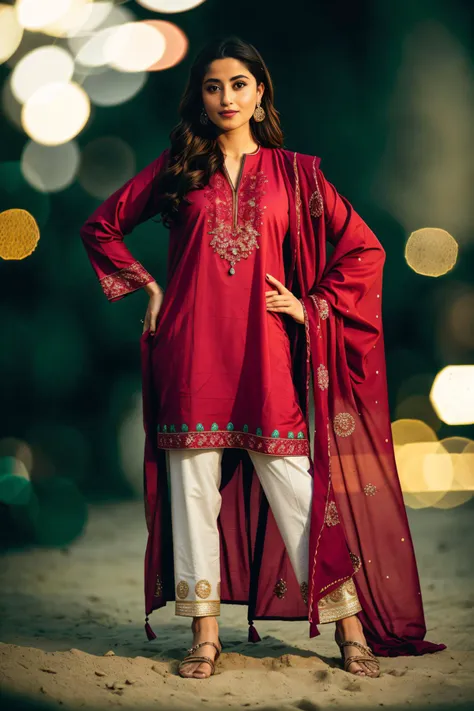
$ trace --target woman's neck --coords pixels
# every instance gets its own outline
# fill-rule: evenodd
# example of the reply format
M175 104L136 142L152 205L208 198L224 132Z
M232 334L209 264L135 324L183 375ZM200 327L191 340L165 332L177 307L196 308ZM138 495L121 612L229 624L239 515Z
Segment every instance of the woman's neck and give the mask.
M258 142L254 139L247 124L248 130L237 129L234 131L224 132L220 134L217 140L224 155L232 159L238 159L245 154L253 153L257 150L259 146ZM241 127L244 129L247 127Z

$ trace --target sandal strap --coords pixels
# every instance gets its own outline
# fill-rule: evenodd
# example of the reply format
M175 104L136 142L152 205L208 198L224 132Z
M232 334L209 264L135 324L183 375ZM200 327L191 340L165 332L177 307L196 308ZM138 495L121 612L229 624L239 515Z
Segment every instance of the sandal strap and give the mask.
M196 644L187 651L191 654L192 654L196 651L203 646L208 645L213 646L216 650L217 653L215 657L215 661L218 661L217 660L220 655L221 650L219 648L214 642L210 641L205 641Z
M344 671L348 671L350 665L355 662L369 663L376 663L376 671L378 672L380 668L378 661L370 657L366 657L354 655L347 658L344 662Z
M185 664L197 662L208 662L211 666L211 674L213 674L215 669L215 665L213 660L209 657L205 656L190 656L192 655L186 657L180 662L179 667L180 668Z
M370 648L358 642L354 641L345 641L338 644L342 651L343 646L344 647L350 646L354 646L360 649L367 654L371 655L375 660L375 656Z

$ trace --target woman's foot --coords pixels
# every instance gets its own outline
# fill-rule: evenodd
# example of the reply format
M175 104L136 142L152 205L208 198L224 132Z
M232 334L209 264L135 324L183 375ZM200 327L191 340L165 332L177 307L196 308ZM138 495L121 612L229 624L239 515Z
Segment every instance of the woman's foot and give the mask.
M362 626L357 616L353 615L336 621L336 632L335 637L338 644L347 641L353 641L362 644L366 647L368 646L363 632ZM372 661L354 661L349 664L347 671L356 675L363 676L377 676L379 671L379 661L375 659ZM356 646L349 645L342 648L345 661L352 656L357 656L370 657L369 653L364 653L360 648Z
M194 618L191 627L193 634L193 641L192 646L205 641L210 641L215 643L220 650L219 633L217 620L215 616L208 617L200 617ZM184 665L179 672L181 676L193 678L208 678L212 673L212 668L209 663L197 661ZM204 645L196 651L196 655L210 657L213 661L217 655L216 649L211 645Z

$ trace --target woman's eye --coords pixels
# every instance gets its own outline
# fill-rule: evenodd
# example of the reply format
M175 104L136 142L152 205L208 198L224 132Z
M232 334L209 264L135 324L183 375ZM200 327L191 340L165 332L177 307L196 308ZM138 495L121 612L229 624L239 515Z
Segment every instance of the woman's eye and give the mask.
M216 89L218 89L221 88L217 85L210 85L207 87L207 91L210 93L216 93L212 90ZM238 88L247 86L246 85L246 83L241 81L239 81L234 84L234 87L238 87Z

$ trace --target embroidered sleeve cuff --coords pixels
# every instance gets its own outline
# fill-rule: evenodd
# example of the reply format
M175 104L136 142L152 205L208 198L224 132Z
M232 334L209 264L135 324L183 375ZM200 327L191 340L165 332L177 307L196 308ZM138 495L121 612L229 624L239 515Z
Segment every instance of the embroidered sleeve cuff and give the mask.
M106 296L109 301L115 301L136 290L143 287L154 279L144 268L138 261L128 266L100 279L100 283Z

